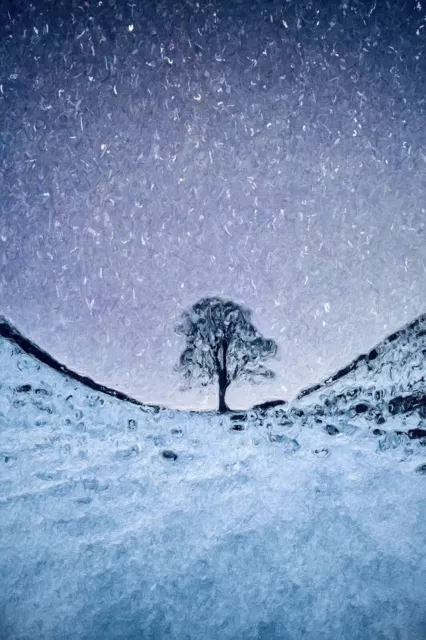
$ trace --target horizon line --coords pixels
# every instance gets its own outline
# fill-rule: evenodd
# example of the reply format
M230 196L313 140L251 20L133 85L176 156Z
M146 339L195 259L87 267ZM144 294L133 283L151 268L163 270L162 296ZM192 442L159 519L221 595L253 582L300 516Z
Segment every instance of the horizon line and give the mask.
M0 336L18 345L22 351L61 374L67 376L72 379L95 391L141 407L186 412L208 413L216 410L179 409L156 404L145 403L121 391L106 386L97 382L88 376L79 374L58 361L46 351L24 335L4 316L0 314ZM412 329L426 319L426 312L404 325L378 343L365 354L360 355L347 365L341 368L334 374L319 382L302 389L292 400L286 402L292 402L299 400L316 391L329 385L354 370L360 362L367 359L372 361L377 355L377 346L394 341L405 331Z

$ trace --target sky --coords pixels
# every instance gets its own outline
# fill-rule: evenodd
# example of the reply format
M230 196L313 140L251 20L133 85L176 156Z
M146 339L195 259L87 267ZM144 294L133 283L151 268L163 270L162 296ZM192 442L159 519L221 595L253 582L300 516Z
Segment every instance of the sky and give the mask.
M260 386L232 385L227 394L228 405L242 409L269 398L291 399L300 389L326 377L426 309L426 115L426 8L421 1L391 2L251 2L247 1L187 2L45 1L2 4L0 11L0 311L23 333L68 367L146 402L184 409L208 410L217 407L216 386L183 392L173 367L186 343L173 332L183 310L204 296L215 295L249 306L257 329L278 343L278 357L269 363L277 378Z

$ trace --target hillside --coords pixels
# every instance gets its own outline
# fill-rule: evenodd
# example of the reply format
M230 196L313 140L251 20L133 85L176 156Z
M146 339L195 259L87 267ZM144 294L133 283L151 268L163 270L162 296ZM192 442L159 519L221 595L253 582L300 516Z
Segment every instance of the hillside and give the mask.
M138 404L116 396L40 358L4 329L0 341L0 638L87 640L147 639L200 640L279 640L302 637L308 640L387 638L422 639L425 619L418 595L426 583L426 561L422 551L426 534L426 439L408 437L407 433L423 424L418 408L403 415L387 415L379 436L373 432L367 413L338 413L332 405L317 405L278 404L223 416L213 413L181 412Z
M403 412L421 405L426 406L426 313L389 336L379 343L366 354L362 354L349 364L322 382L307 388L300 392L294 401L299 407L326 403L344 409L351 405L365 403L382 411L389 411L390 414ZM413 399L404 403L402 398Z
M49 354L23 335L4 317L0 315L0 337L15 345L24 354L31 357L28 359L24 359L29 367L34 369L39 370L41 364L47 365L50 370L59 373L62 377L56 377L57 381L65 379L64 377L70 381L75 381L82 384L89 389L96 392L122 400L141 407L150 407L153 409L159 409L158 405L151 405L142 403L135 399L119 391L104 386L96 382L87 376L83 376L69 369L67 366L60 363ZM37 361L39 365L32 365L33 359Z

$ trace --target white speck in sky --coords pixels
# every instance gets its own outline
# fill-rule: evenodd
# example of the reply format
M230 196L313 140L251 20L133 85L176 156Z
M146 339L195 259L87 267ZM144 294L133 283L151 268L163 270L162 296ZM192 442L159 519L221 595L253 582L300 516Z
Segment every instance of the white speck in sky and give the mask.
M45 14L32 10L24 39L32 38L32 53L37 57L38 79L21 71L19 47L6 46L8 64L0 83L0 102L9 99L4 128L15 142L9 145L5 167L10 180L8 220L0 220L1 279L16 281L16 286L8 288L6 305L23 330L36 331L40 295L45 296L43 323L57 321L48 314L57 302L56 282L49 282L53 260L59 271L65 255L71 268L61 275L61 318L74 318L62 338L70 345L67 364L133 394L157 394L160 400L175 406L181 402L181 394L161 377L150 375L155 366L168 373L172 365L167 348L159 359L152 341L157 315L166 317L195 298L223 291L224 297L238 298L279 330L285 317L294 322L295 336L312 345L323 319L333 306L333 323L327 324L327 340L342 330L332 346L320 344L327 354L323 367L342 365L369 347L374 335L380 336L382 316L393 326L423 311L421 289L425 274L421 177L426 162L420 93L414 90L424 55L415 32L425 34L424 2L390 3L388 9L371 0L366 7L343 0L339 10L264 12L263 21L247 13L243 30L236 22L216 29L214 38L206 38L205 14L194 10L190 41L182 15L174 14L173 40L163 41L160 14L148 21L140 2L128 0L128 19L108 9L101 22L116 34L113 50L103 52L108 28L94 45L88 22L95 25L95 8L115 3L88 0L71 16L75 55L69 56L66 23L50 28ZM286 366L277 367L277 381L258 390L248 386L239 398L248 405L262 394L280 393L280 375L288 382L290 395L305 382L306 370L294 343L285 343ZM143 328L147 341L139 381L122 388L134 354L127 335ZM360 34L341 42L336 28L343 26L342 9L349 11ZM92 324L81 289L102 285ZM132 315L133 286L138 302L154 291L152 310ZM88 347L76 365L72 344L84 330ZM109 350L94 337L109 328L120 335ZM141 35L132 53L132 70L125 54L130 34ZM95 87L102 101L101 117L90 107ZM161 56L166 85L152 81ZM392 54L381 50L374 38L378 26ZM55 78L50 72L43 51L55 54ZM404 74L397 73L399 61L387 73L389 56L403 62ZM113 304L124 289L131 308ZM54 349L54 332L43 337L43 347ZM334 28L318 50L310 45L329 30ZM22 294L34 301L34 309L23 309ZM20 95L25 95L30 107L20 114ZM94 67L78 73L87 55ZM319 309L316 322L299 322ZM211 12L211 22L221 23L221 11ZM26 267L33 251L38 271ZM196 56L208 56L195 65L186 44ZM351 109L339 96L353 96ZM87 273L91 281L83 288L81 273ZM372 306L381 312L377 321L370 312ZM274 26L265 39L265 21ZM51 168L40 184L43 165ZM404 118L398 121L396 114L400 102ZM131 319L131 329L125 329L124 318ZM401 25L401 33L393 37L396 24ZM38 253L34 241L46 247ZM189 402L201 406L195 394ZM87 293L89 305L96 289ZM235 91L235 105L227 101ZM365 285L366 275L375 285ZM353 57L349 71L347 56Z

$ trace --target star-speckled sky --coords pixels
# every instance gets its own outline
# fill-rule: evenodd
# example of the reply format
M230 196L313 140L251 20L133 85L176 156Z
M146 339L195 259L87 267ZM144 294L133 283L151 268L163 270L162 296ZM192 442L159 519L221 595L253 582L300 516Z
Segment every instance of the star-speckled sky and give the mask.
M218 295L251 307L256 328L279 344L279 358L270 363L278 376L263 386L234 385L227 393L228 405L243 408L268 398L292 398L301 388L335 371L426 308L426 8L422 1L276 1L148 2L40 0L2 3L0 13L0 311L24 333L68 367L145 401L180 408L210 409L217 406L216 387L183 392L173 367L185 343L172 331L182 311L203 296Z

